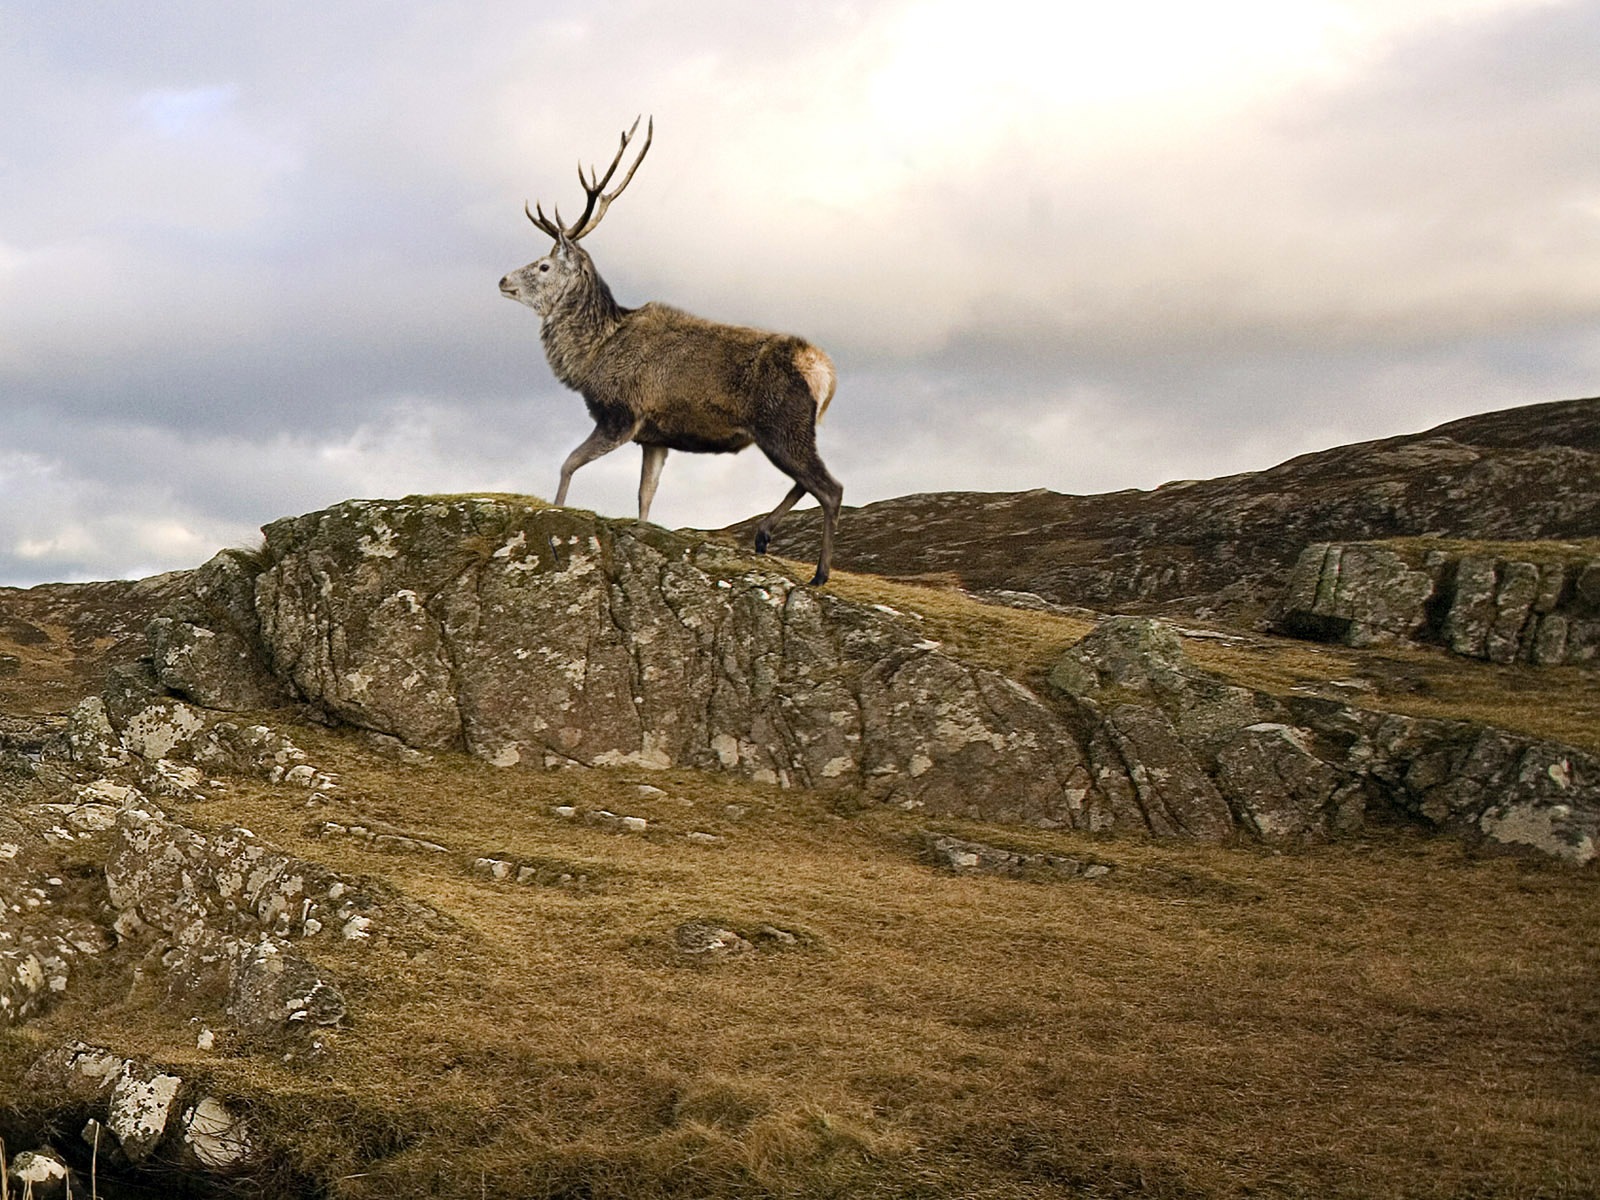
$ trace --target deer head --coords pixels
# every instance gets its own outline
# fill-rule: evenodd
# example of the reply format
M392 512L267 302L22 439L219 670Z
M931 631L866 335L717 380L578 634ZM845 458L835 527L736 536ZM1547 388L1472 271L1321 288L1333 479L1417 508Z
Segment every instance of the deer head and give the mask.
M586 177L581 160L578 165L578 178L586 193L586 205L580 217L570 226L564 224L556 207L553 219L544 215L540 205L524 209L530 221L556 243L549 254L505 276L500 282L501 293L535 310L542 317L547 316L574 285L591 286L596 277L591 259L577 243L596 228L610 205L626 189L650 147L653 136L653 117L647 125L646 141L616 189L606 192L637 130L638 117L631 128L621 135L619 149L603 177L591 166Z

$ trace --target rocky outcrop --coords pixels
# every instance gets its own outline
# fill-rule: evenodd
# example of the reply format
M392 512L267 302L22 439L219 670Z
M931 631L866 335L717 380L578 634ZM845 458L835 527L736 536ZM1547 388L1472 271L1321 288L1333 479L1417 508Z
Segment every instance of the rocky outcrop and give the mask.
M1061 659L1050 676L1056 702L1047 703L1011 679L948 654L893 610L851 603L710 546L652 528L502 499L355 502L268 527L265 551L247 561L230 553L197 572L200 585L231 596L215 629L193 604L159 624L153 643L157 678L197 703L226 709L247 696L286 695L334 719L429 750L461 748L497 764L685 766L826 791L837 790L934 814L1220 842L1241 836L1288 843L1354 833L1376 816L1532 847L1579 863L1595 856L1595 765L1579 752L1475 726L1285 700L1217 680L1192 667L1172 626L1140 618L1110 618ZM107 700L122 741L164 753L180 742L197 761L217 761L219 731L252 728L148 695L136 704ZM264 677L240 692L239 666L251 663ZM603 812L586 818L626 827L626 818Z
M1538 665L1581 664L1600 659L1600 560L1583 544L1543 543L1527 548L1538 553L1539 561L1463 547L1432 548L1423 542L1312 544L1300 556L1272 621L1283 633L1360 647L1407 640L1441 645L1460 655L1501 664L1523 662Z
M1578 750L1466 722L1425 719L1349 707L1326 699L1282 699L1215 680L1191 666L1175 629L1142 617L1109 618L1062 657L1050 679L1080 714L1087 731L1090 758L1106 807L1095 814L1096 828L1147 827L1157 832L1217 841L1238 827L1267 842L1294 843L1356 832L1372 822L1397 819L1498 844L1525 847L1581 865L1600 856L1600 762Z
M1471 417L1420 433L1305 454L1264 471L1091 496L1066 495L1043 489L1011 493L931 493L897 498L843 511L834 560L841 569L895 576L952 579L971 591L1012 590L1037 594L1052 602L1118 612L1174 610L1252 619L1282 592L1297 556L1308 543L1432 536L1504 540L1592 537L1600 525L1600 398L1529 406ZM813 511L789 516L773 549L802 560L817 553L819 527ZM748 545L754 519L726 531Z
M877 800L930 811L1071 826L1096 789L1072 732L1053 709L1012 679L953 657L888 613L810 588L701 542L576 511L487 499L354 502L267 527L265 551L252 561L224 554L197 572L197 588L218 603L182 605L152 631L155 667L160 683L200 704L224 710L283 694L348 724L398 737L415 748L463 749L497 764L688 766L786 785L861 791ZM259 678L242 684L238 673L255 665Z

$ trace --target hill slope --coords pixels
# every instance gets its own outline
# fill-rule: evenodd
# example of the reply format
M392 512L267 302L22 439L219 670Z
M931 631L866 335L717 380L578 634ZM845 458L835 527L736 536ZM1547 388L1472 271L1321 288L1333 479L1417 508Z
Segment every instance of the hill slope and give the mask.
M1426 536L1509 541L1593 536L1600 527L1600 398L1535 405L1465 418L1426 431L1303 455L1268 470L1093 496L1074 496L1039 490L1017 493L928 493L845 509L838 531L836 562L845 569L895 577L944 579L974 591L1031 591L1057 603L1120 611L1201 611L1238 619L1257 616L1284 586L1297 555L1309 543ZM817 515L808 510L789 516L773 549L800 559L816 553ZM754 520L727 530L748 546Z

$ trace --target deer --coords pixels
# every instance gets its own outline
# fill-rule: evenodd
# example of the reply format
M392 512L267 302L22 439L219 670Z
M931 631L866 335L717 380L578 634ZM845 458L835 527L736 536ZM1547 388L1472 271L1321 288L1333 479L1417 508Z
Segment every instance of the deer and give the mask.
M829 355L802 338L710 321L655 301L633 309L619 304L580 242L595 230L612 204L632 180L653 141L653 116L641 149L613 191L606 191L633 141L639 122L623 132L617 154L602 177L592 164L586 177L581 159L577 171L587 199L582 214L571 225L563 223L558 207L546 218L541 205L523 208L530 222L554 243L549 253L501 278L500 293L534 310L541 320L541 339L551 371L560 382L582 396L595 426L562 464L554 504L564 506L576 469L632 441L643 447L638 520L646 522L668 452L735 453L755 444L794 484L779 504L758 523L754 539L756 554L765 554L780 520L808 492L820 503L823 521L821 545L812 586L822 586L829 579L833 539L844 491L817 454L816 427L834 395L838 378Z

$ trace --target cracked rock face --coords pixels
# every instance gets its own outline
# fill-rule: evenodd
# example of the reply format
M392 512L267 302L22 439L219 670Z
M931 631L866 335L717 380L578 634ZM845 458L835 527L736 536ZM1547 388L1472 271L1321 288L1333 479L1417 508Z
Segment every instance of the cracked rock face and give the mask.
M585 512L476 500L356 502L270 526L252 585L254 624L244 629L243 602L231 603L225 620L180 606L152 644L159 681L206 706L228 708L238 700L237 655L217 656L218 672L189 650L208 628L256 648L268 680L252 686L260 693L277 688L349 724L387 734L421 749L462 748L497 764L691 766L784 785L858 789L876 799L935 812L1064 825L1081 824L1096 789L1075 738L1052 709L1001 674L957 660L882 612L805 587L714 548L652 528L599 520ZM198 579L229 573L229 595L243 595L237 555L198 571Z
M1576 548L1563 552L1558 544L1547 551L1552 560L1536 563L1477 553L1431 550L1415 566L1391 545L1322 543L1307 547L1298 560L1273 619L1288 634L1360 647L1400 641L1419 641L1442 645L1460 655L1501 664L1523 662L1538 665L1584 664L1600 659L1600 565Z

